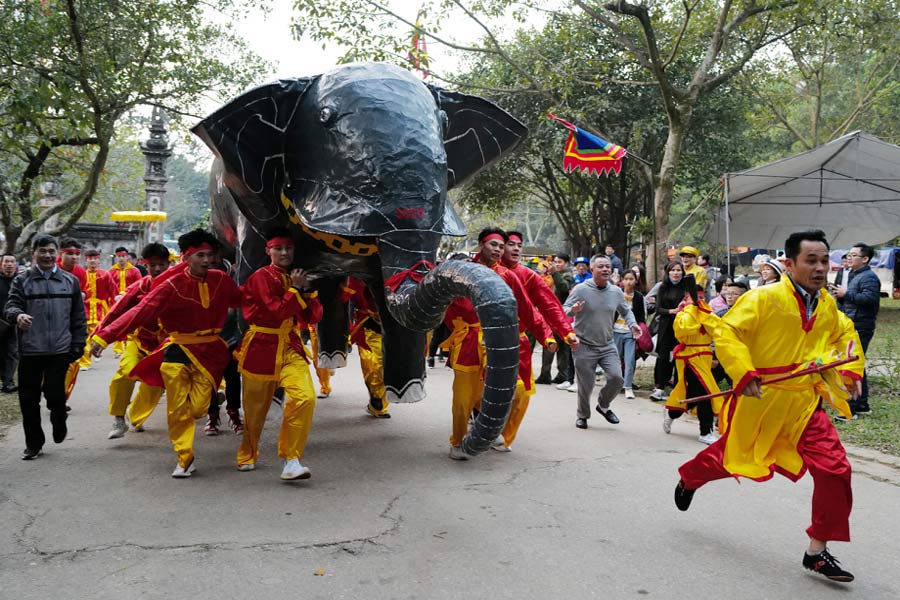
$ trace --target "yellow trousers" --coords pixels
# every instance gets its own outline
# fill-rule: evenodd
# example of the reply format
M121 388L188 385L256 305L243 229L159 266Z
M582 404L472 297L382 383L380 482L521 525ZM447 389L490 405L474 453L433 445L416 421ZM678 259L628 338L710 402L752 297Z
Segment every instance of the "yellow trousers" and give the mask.
M80 369L79 361L70 364L67 370L65 378L65 396L67 402L75 386Z
M322 369L318 367L318 360L319 346L316 328L313 326L308 328L310 339L312 358L320 388L321 393L326 395L331 393L332 389L330 385L330 369Z
M180 466L186 469L194 460L193 446L196 419L206 415L213 390L213 381L193 364L163 362L160 369L167 397L167 419L170 438Z
M124 349L126 345L126 343L122 341L116 341L113 345L113 350L115 354L120 355L124 353Z
M535 392L535 386L532 375L532 383L530 392L526 390L524 384L521 380L517 381L516 387L508 420L502 431L505 446L510 447L513 443L526 412L530 402L530 398Z
M137 343L128 343L120 361L119 366L109 385L109 414L115 416L124 416L127 408L130 422L135 426L139 426L143 424L157 406L164 390L162 388L141 383L133 403L131 400L134 387L137 381L128 375L138 362L146 356Z
M382 335L365 328L365 336L369 349L359 348L360 363L364 381L370 396L370 408L377 414L381 415L388 413L388 404L386 396L383 374Z
M462 371L454 370L452 410L453 426L450 438L450 445L459 446L467 432L469 419L474 408L479 404L484 386L481 371Z
M272 400L274 391L279 387L283 387L285 392L282 423L279 435L278 454L283 460L299 459L303 456L314 413L316 398L308 363L298 354L290 346L284 350L282 369L276 380L268 380L245 376L242 379L242 400L244 412L244 430L241 443L237 453L237 465L256 464L259 454L259 441Z
M90 354L91 346L91 337L97 325L96 323L89 323L87 326L87 336L84 351L82 357L78 362L78 367L86 369L92 367L92 358Z

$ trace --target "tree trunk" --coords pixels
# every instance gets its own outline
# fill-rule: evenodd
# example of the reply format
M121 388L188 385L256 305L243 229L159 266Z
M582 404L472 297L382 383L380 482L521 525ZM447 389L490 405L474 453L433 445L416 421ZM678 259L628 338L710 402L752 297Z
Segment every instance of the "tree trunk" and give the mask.
M655 189L654 206L656 221L656 243L654 255L657 259L657 265L662 266L667 262L666 248L669 236L668 219L674 194L676 175L682 152L682 144L686 128L685 123L687 119L674 120L670 118L670 122L667 139ZM657 272L652 275L658 279L661 273ZM648 281L650 276L648 272Z

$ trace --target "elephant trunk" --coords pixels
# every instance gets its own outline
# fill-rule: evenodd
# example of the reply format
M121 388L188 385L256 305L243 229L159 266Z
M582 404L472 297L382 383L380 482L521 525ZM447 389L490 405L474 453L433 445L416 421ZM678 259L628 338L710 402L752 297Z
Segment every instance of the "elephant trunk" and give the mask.
M482 265L465 261L447 261L433 269L417 283L407 276L394 290L385 289L387 307L395 319L406 328L419 331L429 331L440 323L448 306L455 298L466 297L472 302L480 321L487 362L480 412L462 443L462 449L472 456L487 449L500 433L508 418L518 376L519 356L519 333L516 300L507 284L495 273ZM385 281L398 270L383 268Z

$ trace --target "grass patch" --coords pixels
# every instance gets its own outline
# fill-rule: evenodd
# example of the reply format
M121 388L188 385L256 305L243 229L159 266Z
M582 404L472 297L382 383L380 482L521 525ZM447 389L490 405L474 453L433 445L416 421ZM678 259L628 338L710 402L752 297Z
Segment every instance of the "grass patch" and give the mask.
M4 436L11 425L18 424L21 420L21 413L19 408L18 397L18 393L0 393L0 439Z

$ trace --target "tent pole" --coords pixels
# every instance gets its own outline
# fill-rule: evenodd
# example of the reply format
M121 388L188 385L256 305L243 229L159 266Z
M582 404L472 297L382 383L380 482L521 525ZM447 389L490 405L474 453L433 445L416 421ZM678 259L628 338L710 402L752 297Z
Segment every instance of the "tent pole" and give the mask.
M728 274L734 279L734 273L732 272L731 261L730 223L729 206L729 184L730 180L728 174L725 175L724 196L725 212L724 216L726 239L726 262L728 270Z

